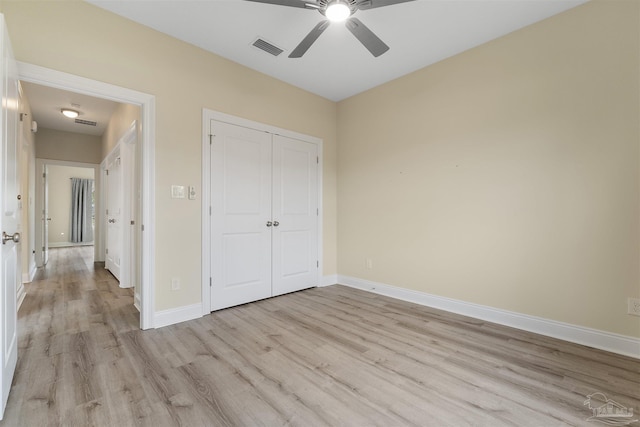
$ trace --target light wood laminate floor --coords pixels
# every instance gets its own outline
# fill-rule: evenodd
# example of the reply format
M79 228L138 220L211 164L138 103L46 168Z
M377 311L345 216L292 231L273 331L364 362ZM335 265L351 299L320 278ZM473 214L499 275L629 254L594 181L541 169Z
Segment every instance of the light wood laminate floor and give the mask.
M633 359L399 301L340 286L313 289L216 312L197 320L150 331L140 331L131 290L123 290L101 265L93 266L91 248L52 249L50 263L27 288L28 294L19 312L20 340L17 372L2 426L331 426L530 426L599 425L586 420L593 412L583 404L590 393L598 392L638 413L640 409L640 361Z

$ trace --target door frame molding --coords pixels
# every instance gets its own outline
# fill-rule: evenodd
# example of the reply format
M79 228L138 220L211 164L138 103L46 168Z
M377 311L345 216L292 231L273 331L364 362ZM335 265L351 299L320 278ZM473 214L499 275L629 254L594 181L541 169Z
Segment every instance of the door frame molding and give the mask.
M36 158L36 185L34 197L35 199L35 206L36 218L39 211L41 216L44 207L43 202L44 195L42 190L43 186L43 179L42 172L44 166L64 166L90 169L94 169L94 176L96 199L96 215L95 220L96 226L94 238L94 261L101 261L99 250L99 246L104 238L104 231L99 222L99 213L102 208L100 201L100 196L103 191L103 185L100 174L100 165L98 164L70 161L66 161L50 159ZM36 258L38 267L42 266L43 253L42 248L44 243L42 238L43 232L43 220L36 220L35 229L35 242Z
M142 129L141 135L142 167L141 209L142 213L142 244L140 329L146 329L154 328L155 306L155 290L153 285L155 281L155 163L155 131L156 127L155 96L141 92L107 83L27 63L18 62L18 79L24 81L74 92L122 103L132 104L141 107Z
M319 264L317 281L317 286L322 286L323 266L323 140L319 138L224 113L204 108L202 119L202 244L202 314L207 315L211 313L211 293L210 280L212 276L210 262L211 249L210 240L211 231L210 222L210 208L211 204L210 195L210 185L211 169L209 151L211 131L210 127L211 119L235 125L279 135L318 145L318 208L319 212L318 219L318 258Z

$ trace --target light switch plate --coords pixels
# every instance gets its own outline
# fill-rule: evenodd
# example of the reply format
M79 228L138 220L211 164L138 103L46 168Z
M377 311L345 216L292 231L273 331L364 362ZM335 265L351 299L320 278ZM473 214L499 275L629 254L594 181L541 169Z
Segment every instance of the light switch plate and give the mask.
M173 185L171 187L171 197L175 199L184 199L185 197L185 186Z
M191 200L195 200L196 198L196 191L194 186L189 186L188 189L188 199Z

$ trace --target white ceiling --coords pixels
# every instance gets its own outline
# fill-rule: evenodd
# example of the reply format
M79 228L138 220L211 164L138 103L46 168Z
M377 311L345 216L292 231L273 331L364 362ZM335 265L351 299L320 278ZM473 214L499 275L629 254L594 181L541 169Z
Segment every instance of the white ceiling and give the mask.
M390 51L375 59L342 24L332 24L300 60L286 57L324 16L313 10L237 0L89 0L88 2L174 37L331 100L338 101L356 94L581 4L588 0L420 0L368 10L357 11L355 15L390 47ZM285 50L276 58L250 45L259 37Z
M26 82L20 82L31 107L33 117L31 119L37 122L39 128L45 128L69 132L100 136L104 133L109 120L118 104L112 101L88 96ZM74 109L80 113L78 119L97 122L96 126L75 123L74 119L67 118L60 113L62 108Z

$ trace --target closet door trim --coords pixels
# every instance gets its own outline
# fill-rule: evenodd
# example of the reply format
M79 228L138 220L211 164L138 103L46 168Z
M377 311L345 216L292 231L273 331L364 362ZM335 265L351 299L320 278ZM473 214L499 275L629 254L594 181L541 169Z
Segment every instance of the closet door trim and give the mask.
M211 282L212 274L210 262L211 256L211 223L210 219L211 195L211 183L210 144L212 131L211 124L213 120L262 131L303 141L317 145L318 165L318 204L317 254L318 260L318 285L323 277L323 206L322 202L323 188L323 140L319 138L242 118L209 109L203 109L202 124L202 186L201 194L202 204L202 257L201 261L202 269L202 315L211 313Z

